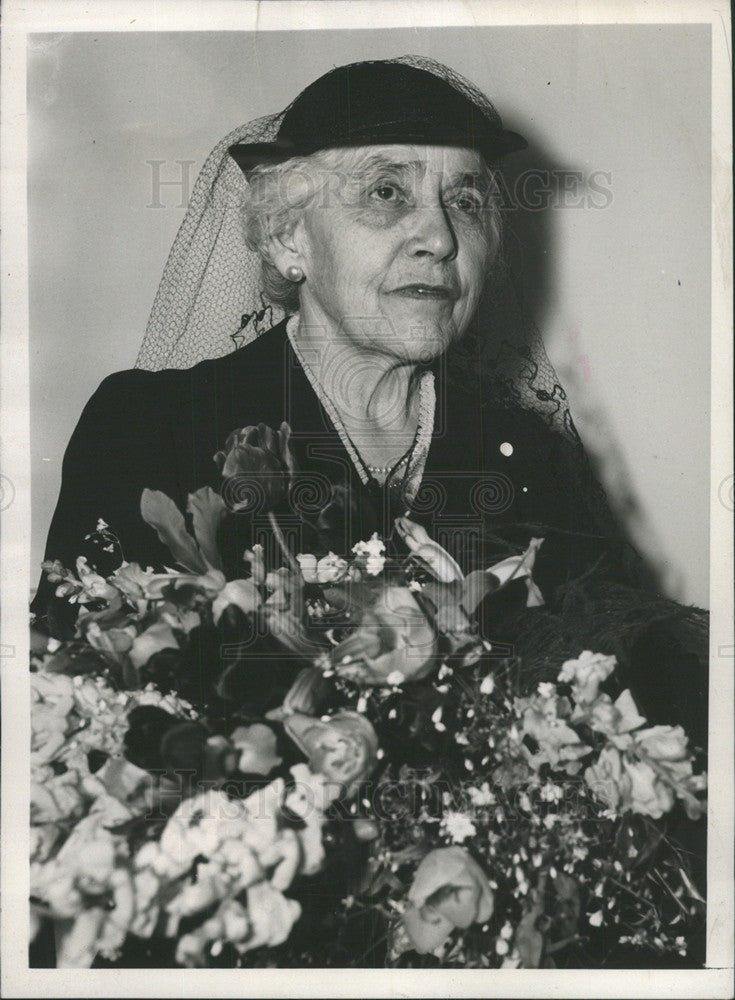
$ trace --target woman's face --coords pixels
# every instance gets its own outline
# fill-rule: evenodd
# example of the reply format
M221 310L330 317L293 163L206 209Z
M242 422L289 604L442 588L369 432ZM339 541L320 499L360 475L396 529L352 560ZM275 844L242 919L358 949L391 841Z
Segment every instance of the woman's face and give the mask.
M344 151L344 169L331 171L328 183L305 211L293 231L292 244L305 277L299 289L302 322L362 348L408 361L427 361L443 352L466 328L478 304L491 255L496 252L497 237L491 223L488 194L489 176L478 153L462 148L395 145L367 147Z

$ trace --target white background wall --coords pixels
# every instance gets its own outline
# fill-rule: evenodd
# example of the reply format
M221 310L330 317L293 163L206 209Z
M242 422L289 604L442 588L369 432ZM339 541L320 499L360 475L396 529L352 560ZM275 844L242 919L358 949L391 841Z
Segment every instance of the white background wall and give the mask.
M688 602L708 605L710 275L709 28L704 26L604 26L279 33L89 34L35 36L29 54L29 225L33 497L32 559L38 565L57 493L64 447L86 400L107 373L133 365L166 256L184 212L178 188L162 189L163 208L152 208L151 160L163 160L162 178L176 179L179 160L192 161L190 182L215 142L240 122L284 107L306 84L336 64L413 52L433 56L469 77L492 98L507 125L527 135L531 147L516 159L513 172L531 168L609 172L612 200L605 209L566 206L528 215L520 228L530 304L568 392L578 427L614 500L625 505L633 539L658 564L669 594Z

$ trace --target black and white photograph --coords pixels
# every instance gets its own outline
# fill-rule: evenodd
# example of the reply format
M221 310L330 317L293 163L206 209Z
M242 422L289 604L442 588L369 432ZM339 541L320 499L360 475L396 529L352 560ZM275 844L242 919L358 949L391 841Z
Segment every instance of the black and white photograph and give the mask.
M3 972L5 995L360 996L722 996L733 992L732 231L730 10L709 2L640 3L226 2L2 5L2 512Z

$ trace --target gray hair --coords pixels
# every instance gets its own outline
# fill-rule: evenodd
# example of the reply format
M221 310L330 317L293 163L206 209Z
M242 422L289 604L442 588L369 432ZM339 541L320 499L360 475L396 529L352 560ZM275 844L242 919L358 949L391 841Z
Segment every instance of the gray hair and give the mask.
M246 245L260 256L263 290L268 300L291 313L299 309L298 285L282 275L271 259L269 245L273 239L292 232L302 214L329 190L331 179L349 177L369 153L370 147L325 149L305 157L293 157L279 164L258 166L249 174L243 205ZM487 229L491 263L489 278L499 260L502 241L500 189L493 170L482 160L487 190L484 216Z

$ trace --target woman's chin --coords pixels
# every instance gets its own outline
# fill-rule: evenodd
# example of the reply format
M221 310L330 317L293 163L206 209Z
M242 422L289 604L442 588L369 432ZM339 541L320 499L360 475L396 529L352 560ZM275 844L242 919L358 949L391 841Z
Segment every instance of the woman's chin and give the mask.
M426 331L414 328L406 331L405 335L399 340L394 340L384 345L388 352L403 362L421 364L430 364L446 351L455 338L453 334L442 330Z
M451 309L444 307L437 307L436 303L425 304L420 302L412 308L401 307L390 311L391 326L394 332L391 345L394 350L398 345L398 353L410 360L427 362L444 353L458 335L458 328L453 318Z

